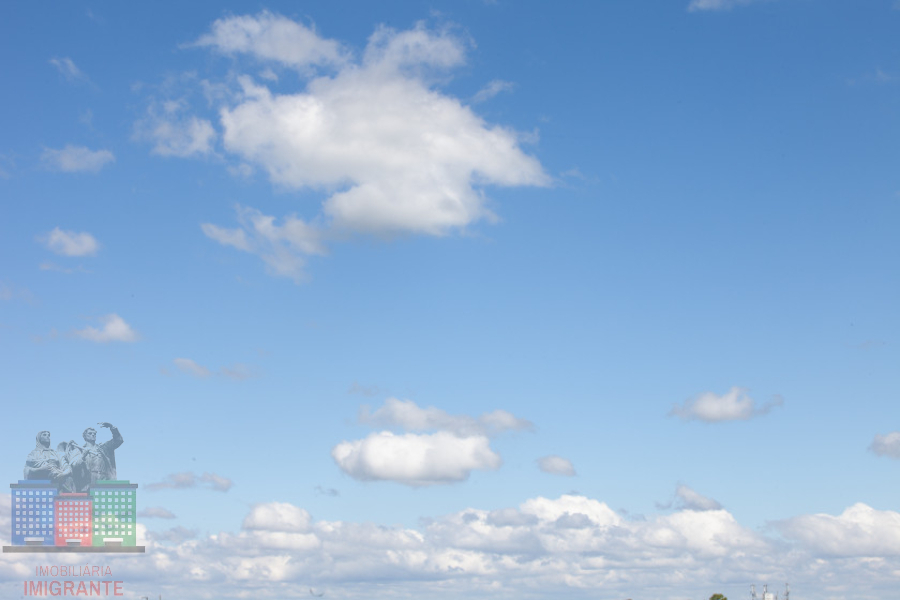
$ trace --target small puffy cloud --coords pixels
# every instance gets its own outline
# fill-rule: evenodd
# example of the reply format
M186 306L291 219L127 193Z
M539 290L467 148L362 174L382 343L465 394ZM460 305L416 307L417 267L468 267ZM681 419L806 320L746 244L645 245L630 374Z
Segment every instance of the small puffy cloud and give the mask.
M333 448L332 457L344 472L359 480L383 480L418 486L465 481L473 470L490 470L498 468L502 462L499 456L490 446L490 438L507 431L534 429L531 423L502 410L485 413L476 418L466 415L452 415L435 407L420 408L414 401L388 398L384 405L373 412L366 406L361 407L359 417L361 423L412 432L399 435L389 431L374 433L361 440L342 442Z
M466 415L451 415L441 409L434 407L421 408L414 401L388 398L383 406L372 412L365 406L360 410L359 421L365 423L388 427L396 427L404 430L417 432L439 430L449 431L462 436L474 434L493 436L506 431L532 430L534 426L529 420L519 418L504 410L497 410L483 414L476 418Z
M222 54L249 54L261 60L273 61L295 68L304 68L314 65L341 65L347 61L347 52L336 41L323 39L313 29L282 16L264 11L255 16L234 16L216 20L212 25L209 32L198 39L194 45L201 47L210 47Z
M509 91L515 87L513 83L501 80L493 80L475 94L471 102L475 104L487 101L502 92Z
M110 314L99 318L102 325L99 329L94 327L89 326L83 329L73 332L78 337L91 341L100 343L115 342L133 342L138 340L138 335L125 320L116 314Z
M277 531L288 532L305 532L309 530L311 519L310 514L305 510L291 504L275 502L255 505L244 520L242 526L246 530Z
M853 556L900 556L900 514L894 511L880 511L862 503L858 503L846 509L841 515L836 516L825 514L805 515L773 523L785 537L803 544L814 556L848 557Z
M185 358L177 358L172 361L181 372L200 378L205 378L210 376L211 372L205 367L195 362L194 360Z
M576 476L575 469L571 461L558 455L549 455L539 458L537 461L539 469L546 473L567 476Z
M412 486L422 486L465 481L473 470L497 469L503 461L490 447L490 440L483 435L459 436L453 433L440 431L433 434L407 434L399 435L386 431L371 434L363 440L341 442L332 449L332 457L340 468L353 478L366 481L392 481Z
M86 147L70 145L60 149L45 148L41 156L42 162L49 168L64 172L98 172L107 164L116 161L113 153L107 150L101 150L93 151Z
M96 239L89 233L85 232L64 231L57 227L48 233L37 238L42 242L48 249L59 255L75 257L76 256L88 256L95 255L101 246Z
M71 82L86 79L86 77L83 72L79 69L71 59L67 57L60 58L51 58L48 63L55 67L65 79Z
M175 519L176 515L167 509L160 507L147 507L137 513L137 517L146 518Z
M204 487L215 491L226 492L233 486L233 482L229 479L218 475L214 473L203 473L201 476L191 472L182 472L168 475L167 475L163 481L149 484L145 488L149 490L176 489L190 489L200 487Z
M748 5L752 3L767 0L691 0L687 9L689 12L704 11L725 11L740 6Z
M900 459L900 431L896 431L884 435L876 434L872 443L869 448L874 453L879 456L884 456L895 459Z
M747 394L747 390L739 387L732 387L728 392L720 396L711 392L707 392L689 400L680 406L676 405L670 412L668 416L676 416L684 420L698 420L710 423L727 421L746 420L767 414L774 408L783 405L783 400L778 395L770 402L762 406L757 406L756 402Z

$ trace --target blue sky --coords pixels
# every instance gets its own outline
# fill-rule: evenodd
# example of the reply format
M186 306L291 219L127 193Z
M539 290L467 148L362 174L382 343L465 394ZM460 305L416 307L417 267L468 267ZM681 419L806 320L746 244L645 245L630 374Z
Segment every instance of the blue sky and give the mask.
M739 597L752 584L790 582L797 598L890 598L900 571L900 515L896 512L900 427L897 393L900 57L898 4L786 0L570 3L561 9L543 2L471 2L59 4L51 14L27 4L3 6L0 22L5 82L0 95L0 393L6 424L0 454L9 481L16 480L37 431L49 429L57 443L102 420L123 432L119 475L141 484L141 504L173 518L144 517L147 560L113 561L132 594L276 598L306 596L310 586L332 597L501 598L705 598L717 591ZM29 560L0 557L0 582L16 591ZM9 535L8 511L1 506L0 534Z

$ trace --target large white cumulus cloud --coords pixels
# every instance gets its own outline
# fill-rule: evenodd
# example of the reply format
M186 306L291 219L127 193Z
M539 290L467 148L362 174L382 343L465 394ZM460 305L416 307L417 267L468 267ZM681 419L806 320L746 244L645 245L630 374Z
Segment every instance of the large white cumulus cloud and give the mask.
M434 75L464 63L468 43L446 31L432 31L421 25L405 32L379 27L358 59L338 42L320 37L311 27L265 11L255 16L237 16L219 20L195 44L229 55L243 55L282 68L298 69L306 85L295 93L280 92L246 74L237 78L241 88L219 107L218 116L223 148L245 166L259 167L279 188L320 190L325 195L320 214L307 224L302 243L297 243L297 216L288 216L293 232L269 215L257 214L254 219L243 218L238 229L205 223L202 230L212 239L264 258L272 274L301 279L305 255L322 253L321 241L357 232L385 236L401 234L443 235L483 219L495 219L485 200L484 186L546 185L550 182L537 159L522 152L516 131L486 122L467 105L434 86ZM263 232L254 223L265 218L273 225Z
M185 530L148 537L143 525L139 529L140 540L148 546L145 560L109 556L108 564L133 592L149 589L165 597L278 599L309 597L309 588L325 591L327 597L354 598L384 597L417 599L600 598L650 597L665 600L708 597L711 588L738 597L747 592L748 582L788 581L805 596L873 600L893 597L899 564L897 538L899 514L858 504L839 515L803 515L777 526L788 541L764 535L740 524L727 510L683 510L640 518L626 518L599 500L579 495L564 495L557 498L534 497L515 507L492 510L469 508L428 520L416 528L355 522L315 520L305 509L285 502L252 506L239 531L202 536ZM27 558L0 555L0 589L12 597L29 571Z

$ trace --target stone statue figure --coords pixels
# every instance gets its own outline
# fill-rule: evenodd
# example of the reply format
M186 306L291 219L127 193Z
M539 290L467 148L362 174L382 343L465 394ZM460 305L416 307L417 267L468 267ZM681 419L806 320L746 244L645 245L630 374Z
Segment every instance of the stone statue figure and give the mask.
M71 461L71 467L75 477L75 486L79 492L87 491L89 487L99 480L115 480L117 476L116 469L115 450L124 442L123 438L115 426L107 422L99 423L102 428L109 428L112 435L112 439L101 444L96 444L97 431L90 426L82 433L86 445L79 447L72 442L69 446L69 457Z
M58 451L51 448L51 435L49 431L40 431L36 437L36 448L27 455L24 470L24 479L29 480L41 479L51 481L64 491L74 491L74 481L72 475L72 468L64 457ZM65 445L61 443L60 448Z

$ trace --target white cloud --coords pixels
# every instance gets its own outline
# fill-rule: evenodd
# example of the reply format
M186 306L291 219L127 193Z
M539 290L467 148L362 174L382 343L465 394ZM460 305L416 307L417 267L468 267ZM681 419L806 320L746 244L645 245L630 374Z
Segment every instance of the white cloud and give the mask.
M53 58L49 60L49 63L57 69L61 75L71 82L74 81L87 79L83 72L79 69L71 59L67 57L63 57L61 58Z
M883 556L900 556L900 514L894 511L880 511L861 503L857 503L845 510L841 515L835 516L825 514L805 515L778 522L774 524L783 535L800 543L815 556L849 557L854 556L868 557Z
M492 80L483 88L477 92L472 99L472 103L480 103L488 100L505 91L510 91L515 87L513 83L501 80Z
M859 503L840 515L803 515L778 526L784 537L765 535L741 524L727 510L685 511L628 519L600 500L574 494L554 498L536 497L500 510L469 508L423 520L418 527L389 526L362 522L318 520L301 507L283 502L252 505L239 530L205 534L184 527L150 533L140 524L137 542L148 546L147 561L110 556L112 571L134 584L150 581L162 597L182 597L271 600L307 596L310 587L331 597L358 599L371 598L375 588L380 596L426 600L529 598L657 598L661 600L708 597L712 588L734 598L746 593L749 582L790 581L793 589L809 598L880 600L894 597L900 564L896 511L878 511ZM29 572L19 561L0 557L0 586L11 598ZM9 496L0 496L0 535L9 531Z
M102 343L113 342L133 342L138 340L138 335L121 317L116 314L109 314L99 319L102 324L100 329L89 326L81 330L76 330L74 333L76 336L90 341Z
M452 415L435 407L421 408L413 401L388 398L384 405L373 412L366 406L361 407L359 417L361 423L418 433L396 434L390 431L376 432L361 440L343 441L332 449L332 457L343 471L356 479L392 481L412 486L420 486L465 481L473 470L490 470L498 468L502 462L499 455L490 447L490 438L507 431L530 430L534 427L528 420L518 418L506 411L498 410L483 414L476 418L466 415Z
M873 452L879 456L885 456L896 459L900 459L900 431L896 431L884 435L876 434L872 443L869 448Z
M461 436L477 434L494 436L505 431L533 430L532 422L516 417L505 410L497 410L483 414L477 418L466 415L451 415L444 411L435 407L420 408L414 401L388 398L383 405L372 413L366 405L360 409L359 422L387 427L398 427L408 431L419 432L437 430L449 431Z
M211 375L209 369L195 362L194 360L185 358L175 358L173 361L177 368L184 373L186 373L199 378L205 378Z
M275 531L288 532L305 532L309 530L311 519L310 514L305 510L288 503L267 503L254 506L243 522L242 527L247 530Z
M570 460L557 455L549 455L544 457L539 458L537 462L540 470L546 473L567 476L576 476L574 466Z
M41 160L47 167L64 172L99 172L106 164L116 161L113 153L107 150L101 150L93 151L86 147L68 144L61 150L45 148L41 156Z
M336 41L323 39L316 34L314 30L282 16L264 11L255 16L235 16L217 20L212 24L210 33L203 35L195 42L196 46L211 47L223 54L251 54L259 59L276 61L295 68L303 68L315 65L340 65L347 61L347 53Z
M278 93L246 76L238 77L241 89L231 101L222 103L218 114L223 147L243 164L261 168L274 184L286 189L323 191L327 195L320 214L310 222L288 215L279 226L273 216L239 210L240 228L230 229L207 223L202 226L206 235L220 243L262 256L270 274L301 280L306 256L324 253L323 243L355 232L383 236L402 234L444 235L480 220L495 220L484 194L484 186L548 185L550 180L537 160L519 149L520 134L486 122L457 99L436 89L430 74L464 64L468 43L446 30L432 31L421 25L404 32L381 27L371 37L360 59L354 59L337 41L323 39L309 27L266 11L256 15L221 18L195 43L228 54L244 54L309 73L304 90L294 93ZM506 82L493 82L483 94L495 93L507 87ZM272 226L264 233L255 226L258 220L267 220ZM316 74L316 66L335 69L330 74ZM210 124L205 139L216 136Z
M392 481L412 486L423 486L467 480L472 470L497 469L503 461L490 447L490 440L483 435L459 436L452 433L440 431L433 434L409 434L397 435L391 432L384 431L372 434L361 440L341 442L332 449L332 456L340 468L353 478L366 481Z
M765 1L767 0L691 0L687 9L689 12L702 11L720 11L729 10L736 7L750 4L756 2Z
M88 256L95 255L99 249L100 245L97 241L90 233L82 232L66 231L56 227L47 234L38 237L38 240L44 243L47 248L57 254L65 256Z
M700 420L706 422L716 422L740 420L747 420L757 416L768 414L772 409L783 405L783 401L778 395L770 402L762 406L758 407L755 401L747 395L747 390L739 387L732 387L728 392L720 396L711 392L707 392L688 400L681 406L676 405L670 412L669 416L676 416L684 420Z

